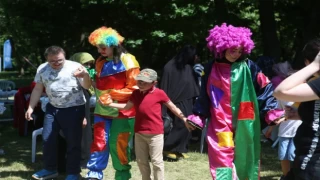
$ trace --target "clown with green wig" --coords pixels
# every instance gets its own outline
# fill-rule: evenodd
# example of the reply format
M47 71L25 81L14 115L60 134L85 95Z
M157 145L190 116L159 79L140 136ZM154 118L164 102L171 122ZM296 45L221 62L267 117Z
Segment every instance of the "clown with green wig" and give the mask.
M103 171L108 165L109 154L111 155L113 167L116 171L115 176L115 180L127 180L131 178L131 174L130 171L131 167L129 163L131 154L130 150L129 143L133 136L135 112L133 108L128 110L120 110L103 105L98 102L97 101L94 113L94 139L90 149L91 153L90 158L87 164L88 171L86 179L103 179ZM104 102L105 100L102 95L109 94L114 102L125 103L129 100L133 90L137 89L135 78L140 71L139 65L135 57L126 51L121 44L124 39L117 31L111 28L101 27L92 32L89 37L89 41L92 45L96 46L101 56L95 61L95 81L96 87L95 91L98 101ZM105 179L111 179L107 177Z

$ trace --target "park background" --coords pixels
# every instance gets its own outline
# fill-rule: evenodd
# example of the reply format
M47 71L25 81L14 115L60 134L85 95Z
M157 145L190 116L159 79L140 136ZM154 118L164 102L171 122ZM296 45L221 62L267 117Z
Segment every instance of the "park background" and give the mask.
M88 36L95 29L102 26L112 27L125 37L124 45L129 52L136 56L142 68L147 67L156 69L160 74L164 64L170 60L184 44L191 44L197 47L203 64L213 58L206 48L205 39L208 35L208 30L224 22L237 26L249 27L253 33L252 37L255 43L255 48L248 57L255 61L261 56L268 56L279 62L288 60L297 69L303 66L301 51L305 43L309 40L319 36L320 28L320 1L312 0L162 0L0 0L0 50L5 40L10 40L12 47L12 60L13 68L1 70L0 79L10 80L15 82L17 88L29 85L33 79L36 69L26 62L25 58L29 60L35 67L44 62L43 52L48 46L57 45L65 49L68 57L76 52L83 51L90 52L96 59L98 55L96 48L88 44ZM31 174L41 167L41 143L38 144L37 163L31 163L31 134L21 138L9 122L0 122L0 147L4 149L6 154L0 157L0 179L31 179ZM166 162L166 178L170 180L199 179L210 179L207 158L205 154L199 154L198 145L193 145L190 159L177 162ZM276 179L281 176L280 164L276 157L277 153L276 149L272 149L270 142L263 143L261 179ZM134 178L139 179L137 168L134 162ZM111 166L106 169L106 175L114 174ZM0 56L4 55L1 49ZM11 115L9 110L6 115ZM110 179L109 175L106 179Z

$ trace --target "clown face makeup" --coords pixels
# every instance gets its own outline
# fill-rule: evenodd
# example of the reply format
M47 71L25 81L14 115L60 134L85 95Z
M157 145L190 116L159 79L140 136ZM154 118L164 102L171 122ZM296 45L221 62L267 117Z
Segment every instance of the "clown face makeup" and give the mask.
M230 48L226 50L225 57L229 62L234 62L239 59L243 52L243 48L242 47L239 47L235 48Z
M113 47L103 46L105 45L101 45L97 46L98 51L102 56L107 57L112 57L113 55Z

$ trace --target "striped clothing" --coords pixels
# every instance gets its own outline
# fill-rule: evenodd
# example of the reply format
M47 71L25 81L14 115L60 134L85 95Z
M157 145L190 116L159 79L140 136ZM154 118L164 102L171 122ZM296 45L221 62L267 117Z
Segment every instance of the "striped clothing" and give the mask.
M197 76L199 84L200 87L201 85L201 76L202 76L204 72L204 68L199 62L197 65L196 63L193 67L193 69Z

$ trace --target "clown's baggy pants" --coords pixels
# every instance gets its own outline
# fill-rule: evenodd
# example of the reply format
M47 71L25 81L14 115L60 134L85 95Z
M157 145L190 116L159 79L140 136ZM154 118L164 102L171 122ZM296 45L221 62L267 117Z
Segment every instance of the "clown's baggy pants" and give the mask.
M95 115L94 120L94 140L91 146L91 155L86 167L90 170L87 175L87 177L101 179L103 179L103 171L107 166L109 157L109 153L111 154L112 162L114 169L116 170L115 177L116 180L127 180L131 178L131 172L130 174L131 165L129 165L131 155L131 151L129 146L129 142L132 138L134 133L134 118L123 119L115 118L111 119Z

